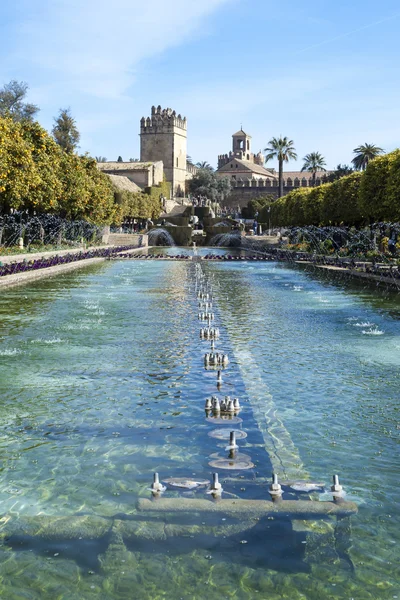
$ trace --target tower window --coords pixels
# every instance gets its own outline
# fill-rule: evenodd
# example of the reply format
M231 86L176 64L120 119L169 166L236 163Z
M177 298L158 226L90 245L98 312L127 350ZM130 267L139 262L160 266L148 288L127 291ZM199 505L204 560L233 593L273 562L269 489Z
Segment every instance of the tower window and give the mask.
M180 166L178 164L178 158L176 158L176 167Z

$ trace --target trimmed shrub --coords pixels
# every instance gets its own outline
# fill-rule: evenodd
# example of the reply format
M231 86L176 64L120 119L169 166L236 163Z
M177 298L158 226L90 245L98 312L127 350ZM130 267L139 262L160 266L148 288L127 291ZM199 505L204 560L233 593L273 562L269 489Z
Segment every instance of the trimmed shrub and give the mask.
M324 225L338 225L343 224L348 225L352 225L361 223L362 219L358 204L358 199L360 184L362 176L362 172L356 172L348 176L343 177L331 183L321 187L325 188L321 206L321 223Z
M387 205L387 200L386 196L390 167L392 160L392 153L374 159L368 165L362 176L359 195L359 209L364 219L371 221L381 221L387 219L391 220L390 209Z
M385 198L384 202L386 218L391 221L400 221L400 150L397 150L390 154L391 159L389 175L387 181Z

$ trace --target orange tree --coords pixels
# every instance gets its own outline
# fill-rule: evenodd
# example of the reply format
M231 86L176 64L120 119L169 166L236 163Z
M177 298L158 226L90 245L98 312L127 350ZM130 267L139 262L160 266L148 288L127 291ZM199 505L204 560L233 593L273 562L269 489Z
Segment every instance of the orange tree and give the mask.
M15 122L10 118L1 116L0 121L0 211L7 211L10 209L16 209L25 208L26 200L34 191L40 182L40 176L32 155L32 147L29 142L24 138L21 124Z
M63 194L63 189L60 177L62 152L57 144L37 122L25 121L22 124L22 134L25 140L29 143L33 160L35 164L39 178L37 184L26 199L25 208L42 212L58 212L59 204Z

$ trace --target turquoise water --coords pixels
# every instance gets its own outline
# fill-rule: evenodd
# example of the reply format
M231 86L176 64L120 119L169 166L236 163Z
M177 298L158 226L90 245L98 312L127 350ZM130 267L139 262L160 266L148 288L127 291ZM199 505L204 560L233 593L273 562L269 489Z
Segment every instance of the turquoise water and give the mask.
M5 598L264 599L386 599L400 597L398 537L400 309L398 298L317 279L311 274L272 263L204 263L201 267L214 284L216 323L222 334L216 348L229 352L230 364L224 375L221 393L239 396L243 407L240 416L247 438L238 444L256 466L249 471L219 473L226 494L243 498L268 498L266 479L274 469L282 479L306 479L330 483L332 473L339 473L349 499L358 503L360 512L344 525L341 538L335 540L335 521L302 523L285 520L251 521L202 514L150 516L136 511L138 497L149 498L153 471L165 477L211 478L209 462L216 451L223 455L226 443L208 436L214 427L204 419L204 399L217 392L215 373L203 369L203 357L210 344L200 340L194 263L134 260L109 263L4 292L0 301L0 391L2 399L0 509L3 516L0 573L0 596ZM204 497L204 489L195 491L167 490L165 497ZM128 527L135 528L135 535L125 535Z

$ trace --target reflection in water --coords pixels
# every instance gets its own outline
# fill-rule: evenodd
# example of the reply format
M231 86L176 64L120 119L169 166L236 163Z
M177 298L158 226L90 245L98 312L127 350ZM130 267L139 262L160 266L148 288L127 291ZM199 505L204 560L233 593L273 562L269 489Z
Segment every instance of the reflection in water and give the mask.
M349 498L360 503L360 513L351 519L306 522L286 519L238 519L208 514L149 517L135 510L138 497L148 498L152 472L159 471L163 479L210 480L209 456L224 453L227 439L209 436L213 429L204 416L204 398L215 393L215 373L203 371L203 357L210 342L199 340L198 304L193 293L193 263L129 261L111 263L3 293L0 303L0 391L2 399L0 504L7 517L2 523L0 597L65 598L197 598L382 599L398 595L398 533L397 490L399 334L398 301L393 296L381 299L367 290L337 287L324 280L316 281L310 274L272 264L223 263L203 265L214 279L216 320L222 334L215 346L230 355L230 366L224 374L224 392L240 395L243 423L237 425L240 449L254 461L255 469L221 475L225 492L241 498L267 498L266 481L274 468L291 481L326 483L328 490L332 473L339 472ZM170 488L171 497L205 497L203 487ZM305 497L295 486L285 488L286 498ZM312 493L326 500L331 494L318 490ZM385 335L363 335L370 327Z

